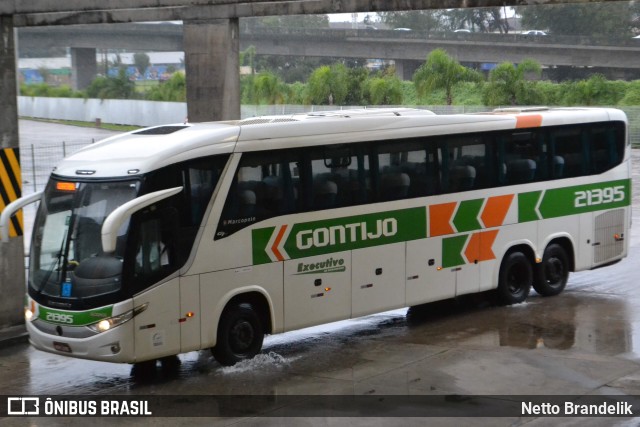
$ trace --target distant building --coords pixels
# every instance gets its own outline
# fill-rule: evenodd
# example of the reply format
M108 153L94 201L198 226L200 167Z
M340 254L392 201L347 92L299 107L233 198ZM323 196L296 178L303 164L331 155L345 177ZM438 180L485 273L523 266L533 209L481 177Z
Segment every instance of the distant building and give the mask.
M126 67L126 73L133 80L164 80L170 77L172 72L184 69L184 52L147 52L151 63L143 76L139 73L134 64L134 53L126 52L117 54L111 53L105 55L98 52L96 59L98 66L98 73L104 73L104 65L105 58L110 65L107 72L109 76L117 76L119 71L119 64ZM46 82L52 85L70 85L72 69L70 56L54 58L18 58L18 78L20 83L31 84L43 83L46 77Z

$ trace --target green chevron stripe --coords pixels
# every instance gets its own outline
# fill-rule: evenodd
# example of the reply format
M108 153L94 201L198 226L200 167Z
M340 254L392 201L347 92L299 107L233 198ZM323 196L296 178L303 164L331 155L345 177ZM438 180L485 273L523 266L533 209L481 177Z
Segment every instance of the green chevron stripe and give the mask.
M519 222L524 222L535 221L539 219L538 215L535 209L538 202L543 191L535 191L533 192L522 193L518 194L518 218Z
M447 268L465 264L466 262L462 256L462 252L469 235L463 235L442 239L442 267Z
M453 220L453 224L458 232L464 232L482 229L482 227L478 219L478 217L485 199L476 199L472 200L462 201L459 206Z

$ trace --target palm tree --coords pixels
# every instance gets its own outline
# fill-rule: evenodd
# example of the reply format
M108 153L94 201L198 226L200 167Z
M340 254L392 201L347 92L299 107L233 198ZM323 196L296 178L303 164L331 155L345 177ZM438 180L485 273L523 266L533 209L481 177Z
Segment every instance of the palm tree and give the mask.
M288 98L288 86L280 80L275 74L264 72L257 75L253 82L254 86L254 91L256 99L260 102L264 101L268 105L283 104Z
M342 106L347 95L348 87L348 72L346 68L343 64L338 63L331 66L323 66L316 69L309 78L307 86L308 98L310 102L319 105L334 104Z
M382 77L375 77L368 80L366 84L366 90L369 100L372 105L398 105L402 104L403 99L402 82L395 76L386 75Z
M416 72L413 77L413 81L418 95L422 97L434 90L441 89L445 90L447 105L452 105L453 101L453 89L458 83L466 81L476 81L480 80L480 75L476 72L463 66L453 59L442 49L436 49L427 56L426 61Z
M527 59L517 65L517 66L509 62L504 62L500 64L489 73L489 82L485 87L483 95L485 104L490 105L497 105L504 104L517 105L519 100L528 92L528 87L526 78L528 73L533 73L539 77L541 74L541 67L539 63L531 59Z

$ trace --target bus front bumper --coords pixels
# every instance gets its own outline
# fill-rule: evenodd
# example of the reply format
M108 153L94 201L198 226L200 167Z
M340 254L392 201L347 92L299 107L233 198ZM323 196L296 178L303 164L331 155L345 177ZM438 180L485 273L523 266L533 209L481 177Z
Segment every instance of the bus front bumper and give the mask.
M129 321L111 330L97 334L89 331L87 327L74 327L57 325L38 320L26 323L30 343L36 348L43 351L70 357L93 360L120 363L135 363L135 350L133 342L133 322Z

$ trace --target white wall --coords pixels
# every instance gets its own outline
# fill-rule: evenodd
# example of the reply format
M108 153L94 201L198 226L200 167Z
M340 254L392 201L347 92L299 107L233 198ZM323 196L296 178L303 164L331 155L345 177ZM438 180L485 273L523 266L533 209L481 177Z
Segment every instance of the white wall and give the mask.
M34 97L18 96L18 113L20 117L28 117L59 120L71 120L87 122L94 122L98 118L104 123L143 126L152 126L173 123L182 123L187 116L187 108L186 103L133 100L108 100L73 98ZM348 109L355 107L295 105L241 105L241 117L245 118L263 115L286 114L300 113L310 111Z
M151 126L170 123L178 123L183 122L187 115L186 103L127 100L108 100L73 98L55 98L18 96L18 114L22 117L33 117L37 118L93 122L98 118L104 123L144 126Z

